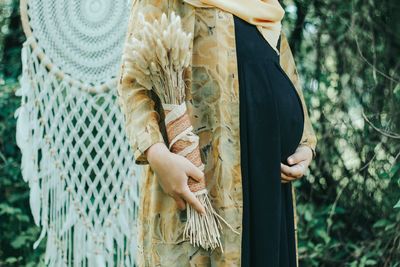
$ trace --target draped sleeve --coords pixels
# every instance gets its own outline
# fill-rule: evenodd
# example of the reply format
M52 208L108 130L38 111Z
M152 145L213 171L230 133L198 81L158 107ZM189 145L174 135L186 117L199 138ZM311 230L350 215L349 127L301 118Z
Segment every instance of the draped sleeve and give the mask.
M151 22L156 19L160 20L162 13L170 14L172 12L180 16L186 32L193 31L193 27L194 21L188 24L187 19L193 19L193 7L179 0L132 0L131 9L122 55L122 59L119 71L119 80L117 85L118 101L125 118L125 125L126 133L133 151L136 164L149 164L145 152L150 146L156 143L168 143L168 139L165 133L165 129L163 111L157 95L153 91L149 91L138 83L136 79L128 73L129 63L126 59L129 38L136 35L140 31L138 13L141 12L147 21ZM190 86L191 80L191 65L184 71L184 78L186 83ZM188 52L192 54L192 44Z

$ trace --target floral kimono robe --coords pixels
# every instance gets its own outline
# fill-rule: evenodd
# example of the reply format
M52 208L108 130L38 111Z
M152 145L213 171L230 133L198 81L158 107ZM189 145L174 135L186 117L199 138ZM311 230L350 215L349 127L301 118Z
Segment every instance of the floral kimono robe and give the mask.
M143 12L147 20L160 18L162 12L169 13L173 11L181 16L183 29L193 34L193 41L188 53L192 53L192 62L183 75L187 84L186 101L189 114L195 133L199 136L201 155L205 168L205 175L210 198L216 211L238 232L242 232L242 211L243 205L240 154L239 117L239 88L235 46L235 36L233 15L217 8L203 8L195 7L183 1L169 0L133 0L128 29L127 38L139 30L137 26L137 11ZM119 102L125 116L126 130L135 159L135 163L143 165L145 172L138 177L140 184L140 199L137 225L138 235L138 251L136 260L139 266L241 266L241 235L236 234L223 223L222 242L224 253L218 248L211 252L190 244L188 240L182 241L185 221L173 198L163 192L143 152L153 144L159 142L169 142L165 131L163 111L159 99L154 93L143 88L133 79L126 76L124 71L125 61L123 60L120 68L118 88ZM302 101L305 118L305 124L301 144L315 149L317 140L310 122L291 51L286 38L282 31L280 54L280 64L293 83ZM127 53L126 45L123 53Z

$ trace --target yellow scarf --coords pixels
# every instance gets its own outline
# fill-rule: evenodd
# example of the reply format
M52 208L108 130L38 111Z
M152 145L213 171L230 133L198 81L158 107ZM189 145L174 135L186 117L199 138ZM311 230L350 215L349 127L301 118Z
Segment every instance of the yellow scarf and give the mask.
M285 12L278 0L183 0L186 2L196 7L208 8L213 7L217 7L223 10L231 13L251 24L255 25L257 28L275 51L279 54L279 50L277 48L277 43L280 35L281 27L281 20L283 19Z

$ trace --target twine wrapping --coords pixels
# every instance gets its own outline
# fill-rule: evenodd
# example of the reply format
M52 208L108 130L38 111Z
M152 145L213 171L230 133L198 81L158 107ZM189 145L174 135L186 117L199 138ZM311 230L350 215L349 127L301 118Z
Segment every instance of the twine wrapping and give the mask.
M185 33L182 28L180 16L172 12L169 17L163 12L160 21L155 20L151 23L147 22L142 13L138 14L139 22L137 34L132 36L128 44L131 52L126 54L127 73L146 89L155 91L161 101L165 117L165 123L169 144L169 151L184 156L203 172L205 167L202 161L199 146L199 136L193 133L193 127L189 118L186 105L185 84L183 78L183 72L189 65L192 53L188 53L192 37L192 33ZM188 182L189 188L204 207L206 212L205 216L201 215L191 205L186 202L187 219L183 234L183 240L188 237L192 245L202 247L207 250L221 247L223 253L220 230L222 226L220 220L227 224L236 234L240 234L215 211L209 197L205 179L199 182L189 177Z

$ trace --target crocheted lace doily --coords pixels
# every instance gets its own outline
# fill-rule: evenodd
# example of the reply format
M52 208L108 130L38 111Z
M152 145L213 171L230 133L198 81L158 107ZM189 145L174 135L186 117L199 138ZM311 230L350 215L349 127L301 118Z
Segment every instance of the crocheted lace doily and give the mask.
M28 6L29 24L32 30L33 35L38 43L52 63L56 65L64 72L74 78L89 84L91 83L96 84L103 83L115 76L119 65L121 53L121 45L125 36L127 21L129 14L130 1L124 0L71 0L65 1L42 0L38 1L29 1Z

